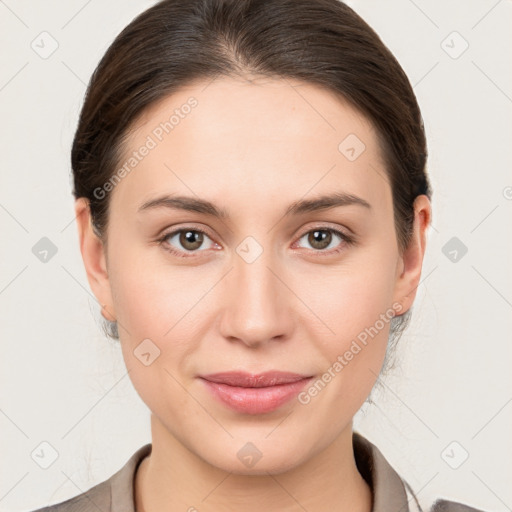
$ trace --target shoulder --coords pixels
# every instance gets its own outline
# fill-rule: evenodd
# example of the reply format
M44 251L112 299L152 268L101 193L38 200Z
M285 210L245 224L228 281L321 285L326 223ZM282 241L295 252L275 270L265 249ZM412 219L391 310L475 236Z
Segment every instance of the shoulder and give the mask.
M99 510L107 512L111 510L111 494L110 479L100 483L83 493L62 502L31 511L32 512L88 512L94 510Z
M447 500L439 499L435 501L430 510L430 512L485 512L480 509L477 509L465 504Z
M138 466L143 459L151 453L152 448L152 444L148 443L137 450L119 470L108 479L103 481L86 491L65 501L31 511L32 512L110 512L114 511L131 512L135 512L134 494L133 490L135 474Z
M378 447L357 431L353 431L353 444L355 460L359 471L363 477L370 485L374 500L378 505L373 508L373 512L386 512L392 510L399 510L411 512L422 512L417 496L406 480L399 475L385 457ZM438 499L428 508L428 512L485 512L462 503L442 499Z

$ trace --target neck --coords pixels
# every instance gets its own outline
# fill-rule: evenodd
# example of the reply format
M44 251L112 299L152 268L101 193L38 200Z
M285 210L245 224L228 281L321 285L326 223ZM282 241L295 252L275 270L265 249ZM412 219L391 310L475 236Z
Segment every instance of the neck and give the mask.
M302 464L285 472L263 475L244 475L227 472L210 464L185 447L152 414L151 418L152 436L152 453L140 463L135 478L135 500L137 512L173 512L178 510L192 512L226 512L234 510L242 512L283 512L300 511L317 512L327 510L339 512L370 512L372 508L372 497L370 488L357 469L353 452L351 423L340 434L331 445Z

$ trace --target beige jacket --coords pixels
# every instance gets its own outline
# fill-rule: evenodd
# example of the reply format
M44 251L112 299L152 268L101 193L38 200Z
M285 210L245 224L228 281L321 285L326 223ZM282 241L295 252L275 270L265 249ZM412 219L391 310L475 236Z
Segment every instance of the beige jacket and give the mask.
M401 479L376 446L369 441L359 433L353 431L353 442L355 458L358 469L371 488L373 500L372 512L422 512L416 498L406 482ZM151 452L152 444L148 443L137 450L130 458L123 467L108 479L100 483L81 494L63 502L35 510L34 512L136 512L134 501L134 478L138 465ZM432 507L429 512L482 512L482 511L457 502L442 500L437 500Z

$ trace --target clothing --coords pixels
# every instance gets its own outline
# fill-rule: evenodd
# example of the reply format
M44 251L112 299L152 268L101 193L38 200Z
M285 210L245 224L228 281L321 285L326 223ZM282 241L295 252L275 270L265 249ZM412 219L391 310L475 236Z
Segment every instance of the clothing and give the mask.
M384 457L377 447L360 434L354 431L353 436L354 455L358 469L371 488L373 501L372 512L416 512L421 510L412 492ZM137 450L130 458L123 467L108 479L98 484L82 494L57 504L38 509L32 512L99 512L135 512L134 493L134 479L137 467L143 459L151 453L152 444L148 443ZM437 500L429 512L483 512L462 503L444 500Z

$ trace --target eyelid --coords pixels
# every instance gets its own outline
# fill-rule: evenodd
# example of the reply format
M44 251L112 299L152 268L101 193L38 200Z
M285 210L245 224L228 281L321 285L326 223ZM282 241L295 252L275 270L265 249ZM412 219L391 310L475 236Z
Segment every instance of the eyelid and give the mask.
M312 231L317 230L322 230L338 232L344 237L348 239L352 239L355 240L356 236L351 230L345 227L338 225L332 225L327 222L317 222L315 225L309 226L304 230L300 232L301 234L297 236L297 240L298 239Z
M329 231L340 237L344 243L339 245L350 245L356 243L356 237L351 230L338 226L334 227L325 222L318 222L318 223L303 230L295 238L292 247L299 242L301 238L313 231L317 230L322 231ZM179 226L170 228L157 237L157 241L163 245L168 238L184 231L194 231L199 232L205 235L216 245L220 245L210 233L208 229L188 224L182 227ZM172 248L165 248L165 250L179 257L193 257L197 254L208 251L208 249L199 250L188 252L180 250L170 246ZM328 250L324 250L306 249L306 251L328 256L340 252L342 248L335 248Z
M188 252L174 247L166 241L168 238L172 237L181 232L188 231L192 231L199 232L207 236L213 244L220 245L210 233L208 229L188 224L182 227L176 226L163 231L157 238L156 242L163 247L163 249L172 255L181 258L194 258L199 254L203 252L208 252L208 249L197 250Z
M209 229L202 226L191 224L187 224L182 227L178 225L179 226L173 226L166 229L162 231L160 235L158 235L157 239L167 238L172 235L174 235L180 232L189 230L190 231L195 231L200 232L206 235L213 241L215 241L215 236L213 236Z
M351 230L342 228L338 226L334 227L331 226L327 223L320 223L316 226L311 226L304 230L296 239L292 246L293 247L306 235L314 231L326 231L332 233L342 239L339 245L328 250L320 250L301 248L310 254L312 253L321 257L327 257L332 256L341 252L349 246L354 245L358 240Z

